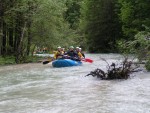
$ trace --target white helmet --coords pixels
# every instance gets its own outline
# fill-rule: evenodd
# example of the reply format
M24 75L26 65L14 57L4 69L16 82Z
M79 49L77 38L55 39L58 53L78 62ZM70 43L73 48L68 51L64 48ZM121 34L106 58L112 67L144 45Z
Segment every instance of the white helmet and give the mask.
M72 46L68 47L71 49L74 49L74 47Z

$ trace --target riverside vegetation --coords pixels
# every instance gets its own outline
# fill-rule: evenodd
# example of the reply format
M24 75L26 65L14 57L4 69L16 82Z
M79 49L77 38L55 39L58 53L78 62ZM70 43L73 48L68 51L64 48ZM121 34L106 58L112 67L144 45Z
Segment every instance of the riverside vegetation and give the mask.
M36 48L40 48L47 47L49 52L58 46L67 47L70 45L83 47L81 48L92 53L126 53L133 54L137 56L140 63L143 59L146 63L145 67L149 70L150 68L150 64L149 53L150 49L149 45L150 29L149 31L150 23L150 16L149 12L150 8L150 1L146 0L97 0L95 1L89 0L28 0L1 0L0 5L0 56L3 61L8 59L9 57L13 59L10 63L24 63L28 57L32 57L33 52Z

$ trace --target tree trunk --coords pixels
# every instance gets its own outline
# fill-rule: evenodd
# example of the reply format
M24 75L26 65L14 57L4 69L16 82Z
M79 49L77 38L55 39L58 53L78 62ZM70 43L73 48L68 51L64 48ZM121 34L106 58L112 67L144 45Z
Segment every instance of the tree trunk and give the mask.
M32 12L34 9L33 3L34 1L31 2L30 0L28 3L28 21L27 25L28 31L28 37L27 42L28 40L27 47L27 51L26 52L27 56L29 56L31 44L32 37L31 34L31 30L32 18L33 12Z
M31 51L32 57L34 55L34 51L36 47L36 45L34 45L33 49Z
M26 27L26 22L25 22L23 27L21 31L21 35L20 39L17 50L16 55L16 63L20 63L22 59L23 55L22 57L23 53L23 50L22 52L23 48L23 41Z
M31 31L31 20L29 20L28 23L27 28L28 26L28 37L27 50L27 56L29 56L31 44L31 38L32 40Z
M7 34L6 25L7 24L3 23L3 30L2 43L2 54L5 55L6 55L6 38Z
M2 55L2 43L3 33L3 29L2 31L3 27L2 29L3 23L3 5L1 1L0 3L0 55Z
M1 51L2 45L2 31L1 20L0 23L0 57L2 55Z
M2 21L0 19L0 56L3 54L1 53L2 51L1 47L2 49ZM0 11L1 11L1 10L0 9Z
M13 28L9 28L9 50L8 51L10 55L13 53L13 49L14 45L13 41L13 37L14 31L13 33Z
M17 19L16 19L15 32L14 45L14 52L16 53L17 48L18 50L18 45L20 41L21 33L21 27L22 27L19 20ZM19 15L18 13L18 17L19 19Z

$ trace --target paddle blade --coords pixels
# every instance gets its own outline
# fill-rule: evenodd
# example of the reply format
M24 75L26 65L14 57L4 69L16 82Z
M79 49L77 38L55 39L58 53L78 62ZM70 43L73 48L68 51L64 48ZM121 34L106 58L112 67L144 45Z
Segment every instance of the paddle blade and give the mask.
M43 64L47 64L51 61L43 61Z
M47 64L53 61L55 59L53 57L49 57L48 60L44 61L43 60L43 64Z
M93 60L88 58L86 58L84 59L81 60L87 62L92 63L93 61Z
M86 58L85 57L86 62L88 62L92 63L94 61L92 59Z

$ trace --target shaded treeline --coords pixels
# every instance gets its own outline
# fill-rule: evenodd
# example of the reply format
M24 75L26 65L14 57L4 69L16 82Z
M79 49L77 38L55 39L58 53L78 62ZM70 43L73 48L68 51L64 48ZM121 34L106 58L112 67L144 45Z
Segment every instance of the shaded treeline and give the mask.
M88 44L89 51L94 52L116 52L118 51L117 46L117 42L122 39L127 40L134 40L134 36L139 32L145 30L144 26L142 25L150 27L150 11L149 13L150 7L150 1L148 0L95 0L97 1L91 0L84 0L82 7L81 27L84 33L87 40Z
M37 5L36 2L37 1L32 0L32 1L14 0L1 0L0 5L0 27L0 49L0 55L14 55L16 58L16 62L19 63L25 56L29 55L31 43L31 30L32 16L34 11L35 13Z
M118 52L118 41L123 40L134 40L134 36L145 29L143 26L150 26L150 16L149 12L150 8L150 0L88 0L0 0L0 55L5 56L11 55L16 57L16 63L20 63L25 60L28 55L37 47L41 48L46 47L53 50L57 46L62 46L67 48L70 45L78 46L82 47L91 52Z
M85 32L85 36L86 36L88 41L87 41L90 53L91 52L109 52L116 51L116 40L120 38L121 36L121 24L118 17L119 9L114 5L118 4L116 2L116 0L100 0L94 1L90 0L86 0L85 5L84 3L85 10L83 20L84 18L83 24L85 24L85 29L84 27Z
M10 55L15 56L16 62L16 63L20 63L24 61L29 54L32 53L35 47L41 48L46 47L50 49L52 49L59 45L66 46L66 47L70 44L75 44L74 40L77 36L77 33L72 29L74 24L77 19L70 21L72 18L76 18L76 15L71 18L71 14L75 9L72 10L70 6L68 4L73 3L73 1L59 0L42 0L44 1L38 0L1 0L0 3L0 55L5 56L6 56Z

